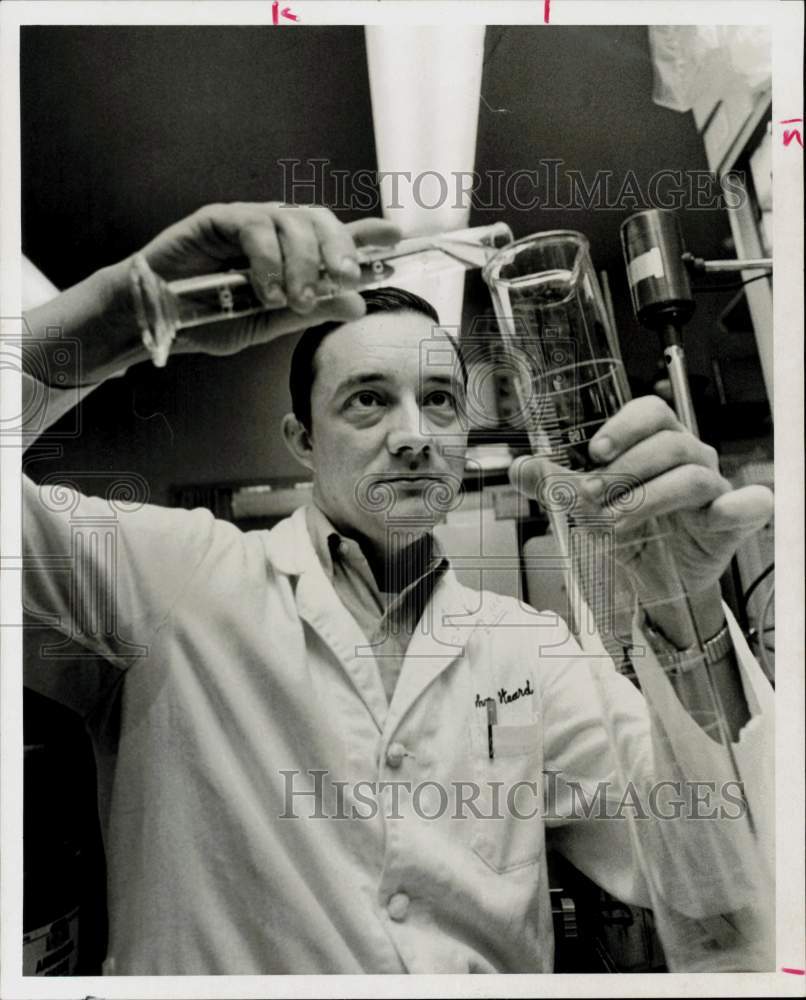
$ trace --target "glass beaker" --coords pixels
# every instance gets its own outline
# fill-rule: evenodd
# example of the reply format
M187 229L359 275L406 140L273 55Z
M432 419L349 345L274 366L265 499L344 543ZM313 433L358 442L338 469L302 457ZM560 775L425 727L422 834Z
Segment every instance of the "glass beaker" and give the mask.
M619 410L630 396L617 344L591 262L586 237L573 231L555 231L517 241L495 256L484 268L483 274L491 293L501 333L507 347L519 358L518 368L530 380L519 379L516 387L533 452L574 470L589 469L587 443L602 423Z
M569 611L575 631L584 647L587 636L582 619L592 622L608 653L621 665L632 642L632 616L639 599L645 611L649 593L654 607L675 605L676 613L686 617L688 597L665 544L667 529L661 518L648 521L637 544L616 535L615 514L637 510L643 500L643 486L635 477L609 474L592 461L587 448L595 433L631 398L619 348L591 261L587 238L573 231L552 231L514 242L497 253L482 271L492 296L501 335L513 361L515 389L533 455L552 461L557 471L546 476L537 499L549 515L555 535L573 565L570 583L575 599ZM580 477L563 473L589 472L595 467L605 483L601 503L593 504L578 488ZM660 595L654 579L650 587L642 566L664 567L665 582ZM692 619L688 633L698 639L696 624ZM654 550L652 561L646 559L647 546ZM641 560L635 559L635 546L640 544Z
M588 658L590 673L619 780L649 798L659 782L691 777L692 749L698 740L714 756L708 767L741 784L729 725L683 581L675 561L675 522L666 517L646 518L629 532L618 530L616 513L640 510L644 486L632 477L613 475L590 459L587 447L595 433L629 401L630 395L616 336L593 268L587 238L573 231L553 231L524 238L500 250L482 270L493 300L499 330L510 358L521 415L534 456L549 460L536 500L548 514L567 569L570 625ZM770 868L757 840L749 809L740 819L697 825L688 814L666 822L652 815L644 824L630 817L636 861L645 876L671 972L769 969ZM638 628L640 611L654 621L668 619L670 610L692 638L684 664L663 670ZM621 703L629 701L621 678L615 678L611 660L640 687L647 705L648 738L643 759L636 759L622 733ZM593 502L580 487L582 475L596 468L605 485L599 502Z
M558 472L546 476L537 499L551 519L553 531L564 554L571 560L569 621L582 645L594 632L617 664L629 672L627 653L632 642L632 616L641 582L630 568L634 560L617 557L613 513L642 501L640 483L626 476L607 477L603 506L593 506L577 489L578 477L563 475L563 468L573 473L591 471L596 465L588 454L588 444L599 428L631 398L619 349L591 261L587 238L573 231L552 231L514 242L499 252L482 272L489 285L502 338L515 363L515 389L533 455L552 461ZM672 585L664 596L669 601L685 601L686 595L680 586ZM653 525L651 544L660 547L657 526Z

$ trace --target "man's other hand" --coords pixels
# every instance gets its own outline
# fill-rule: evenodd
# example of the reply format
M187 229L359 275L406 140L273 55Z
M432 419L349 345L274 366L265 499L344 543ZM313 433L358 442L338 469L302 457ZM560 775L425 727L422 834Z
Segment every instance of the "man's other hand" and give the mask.
M509 472L514 486L532 498L539 498L549 476L557 475L575 486L580 508L599 509L615 527L620 561L645 590L638 595L645 607L651 607L670 590L669 574L675 569L658 561L658 547L646 544L652 517L662 517L661 530L705 639L717 631L723 618L719 596L718 581L740 544L769 521L773 512L773 496L769 488L753 485L735 490L719 471L716 451L683 428L672 409L658 397L647 396L629 402L600 428L589 443L589 456L595 467L586 473L573 473L546 460L532 457L518 460ZM681 648L693 640L684 620L671 607L653 610L650 615Z

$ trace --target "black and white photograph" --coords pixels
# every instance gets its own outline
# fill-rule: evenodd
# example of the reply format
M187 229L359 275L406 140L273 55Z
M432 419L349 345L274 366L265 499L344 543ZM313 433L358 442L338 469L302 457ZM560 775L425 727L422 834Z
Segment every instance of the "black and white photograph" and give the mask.
M0 350L2 829L2 998L358 996L803 996L806 985L804 914L803 229L802 4L783 2L453 2L33 3L2 4L2 296Z

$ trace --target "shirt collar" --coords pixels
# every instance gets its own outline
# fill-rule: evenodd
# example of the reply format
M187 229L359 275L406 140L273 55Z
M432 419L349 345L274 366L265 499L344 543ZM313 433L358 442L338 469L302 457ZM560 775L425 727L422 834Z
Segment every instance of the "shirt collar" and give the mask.
M290 577L302 578L307 576L313 579L318 572L327 577L317 556L306 521L306 505L297 508L291 516L284 519L272 529L259 532L263 539L267 559L274 572ZM470 615L479 615L478 591L460 584L446 559L446 568L441 577L441 590L447 601L445 608L446 613L463 610ZM310 588L306 586L303 591Z
M306 505L305 510L305 520L307 529L316 554L326 574L332 579L333 575L333 554L331 537L339 538L338 534L325 514L315 505Z
M332 581L334 574L334 564L338 561L361 573L369 581L375 581L366 558L357 542L340 534L329 519L319 507L313 504L305 507L306 525L316 554L326 574ZM450 565L438 540L431 532L407 549L406 557L399 567L401 586L391 588L393 592L403 593L432 573L437 573L440 577Z

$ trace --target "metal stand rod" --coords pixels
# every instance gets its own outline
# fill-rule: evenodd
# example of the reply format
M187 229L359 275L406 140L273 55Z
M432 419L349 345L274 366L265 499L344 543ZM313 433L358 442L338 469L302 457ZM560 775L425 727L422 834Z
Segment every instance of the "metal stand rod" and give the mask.
M705 260L690 253L683 253L681 259L691 271L712 273L721 272L735 272L749 270L773 270L773 258L750 258L742 260L735 259L717 260Z
M675 410L680 421L694 436L699 436L697 423L686 370L685 355L681 341L680 330L669 324L662 332L664 344L664 359L670 381Z

